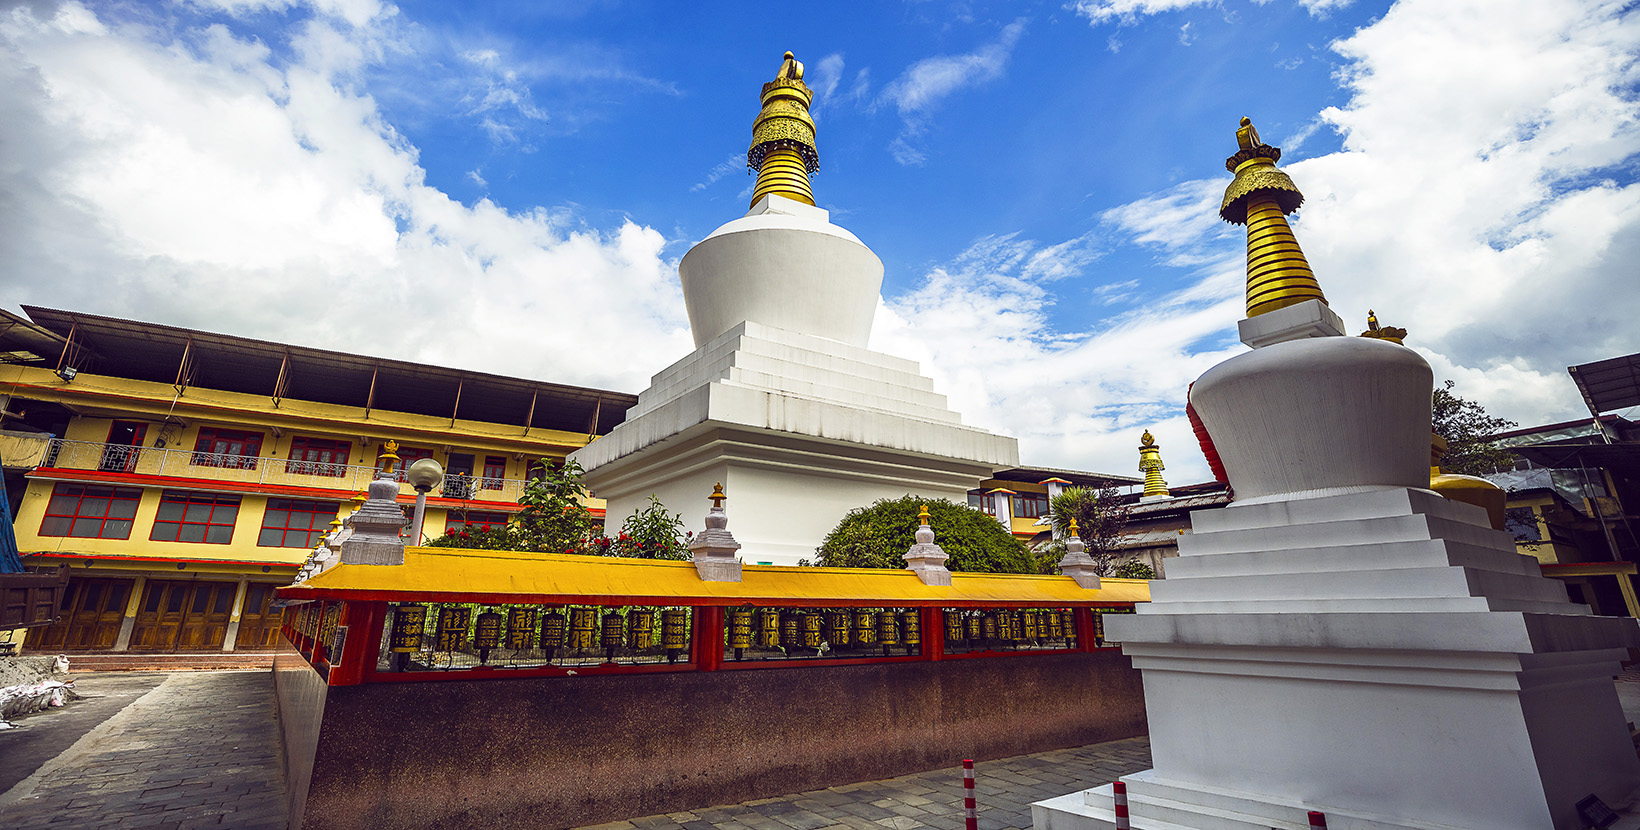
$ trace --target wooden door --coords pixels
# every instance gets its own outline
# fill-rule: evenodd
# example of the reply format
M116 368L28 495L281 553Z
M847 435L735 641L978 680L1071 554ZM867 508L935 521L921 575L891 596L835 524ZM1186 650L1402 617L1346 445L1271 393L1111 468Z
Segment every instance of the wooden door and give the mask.
M248 584L246 596L242 608L239 630L236 641L236 649L247 650L275 648L281 622L280 614L271 609L274 585L270 583L253 583Z
M149 582L137 615L131 645L132 650L165 651L219 650L223 643L237 583L206 581L153 581Z
M175 644L188 594L190 582L151 580L147 582L143 598L139 606L130 646L131 650L171 650Z
M176 648L184 651L207 650L220 650L224 642L233 602L239 586L234 582L208 582L200 581L193 584L187 603Z
M130 579L76 578L71 580L64 594L57 622L47 628L31 630L28 648L53 651L88 650L106 650L113 647L123 619L127 599L133 583Z

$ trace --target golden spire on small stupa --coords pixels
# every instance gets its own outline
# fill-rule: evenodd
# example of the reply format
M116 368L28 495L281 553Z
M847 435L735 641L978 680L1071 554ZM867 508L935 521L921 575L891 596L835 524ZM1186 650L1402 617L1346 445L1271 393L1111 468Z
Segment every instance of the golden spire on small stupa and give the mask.
M1150 432L1146 430L1141 437L1139 470L1144 473L1144 489L1141 498L1170 497L1170 490L1160 474L1165 467L1160 457L1159 448Z
M1221 203L1220 215L1227 223L1247 225L1247 314L1252 317L1312 299L1327 303L1320 287L1285 218L1302 204L1303 196L1289 176L1274 166L1282 154L1279 148L1263 144L1249 118L1244 117L1237 132L1239 151L1226 160L1226 168L1236 174Z
M1359 335L1365 337L1384 340L1398 344L1403 344L1403 340L1407 335L1407 329L1396 327L1381 326L1373 310L1369 309L1367 321L1368 329Z
M715 484L713 492L708 498L713 504L713 508L721 509L723 504L726 499L721 482Z
M397 462L401 460L396 451L399 446L397 442L393 440L389 440L382 445L382 451L378 457L378 461L386 461L386 467L382 469L386 473L393 473Z
M925 526L930 524L930 515L926 504L922 504L919 511L919 524Z
M788 50L774 80L763 85L761 93L762 108L754 122L752 143L747 153L747 167L758 173L750 204L755 204L766 195L774 194L814 206L809 176L819 168L814 122L808 111L814 94L803 82L804 65Z

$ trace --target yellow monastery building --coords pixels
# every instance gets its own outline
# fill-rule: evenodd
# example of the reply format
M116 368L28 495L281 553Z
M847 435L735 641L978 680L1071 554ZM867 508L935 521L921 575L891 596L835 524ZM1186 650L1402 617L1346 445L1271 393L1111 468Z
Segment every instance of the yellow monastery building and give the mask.
M272 587L288 584L309 552L377 475L385 443L397 442L398 469L420 458L434 458L447 470L444 485L429 494L422 534L432 538L451 528L496 525L517 511L524 478L540 459L557 460L612 428L636 400L632 395L354 355L87 314L24 306L27 318L0 311L0 457L20 551L27 566L68 565L72 576L55 625L28 630L28 649L171 652L269 649L278 635ZM404 483L399 502L412 505L416 494ZM588 502L597 518L602 503Z

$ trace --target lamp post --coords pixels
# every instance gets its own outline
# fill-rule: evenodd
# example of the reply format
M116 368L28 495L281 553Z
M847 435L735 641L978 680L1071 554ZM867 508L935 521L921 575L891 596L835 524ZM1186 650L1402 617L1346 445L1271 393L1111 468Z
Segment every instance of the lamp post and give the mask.
M417 492L416 505L412 525L415 543L419 545L422 541L422 527L427 494L442 482L444 475L443 469L439 463L430 458L423 458L412 463L406 471L406 479Z

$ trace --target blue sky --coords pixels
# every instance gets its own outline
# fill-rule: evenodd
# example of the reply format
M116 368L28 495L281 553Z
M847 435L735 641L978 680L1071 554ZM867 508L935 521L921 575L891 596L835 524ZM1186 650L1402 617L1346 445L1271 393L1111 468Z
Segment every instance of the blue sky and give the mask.
M759 90L788 48L806 63L819 127L818 201L881 256L887 269L873 347L919 360L967 421L1019 437L1026 464L1133 472L1139 432L1156 432L1175 484L1207 477L1181 413L1188 382L1239 349L1243 237L1215 216L1238 118L1250 115L1309 198L1294 225L1334 308L1357 326L1371 306L1467 396L1528 425L1584 415L1564 366L1640 350L1635 267L1640 255L1640 14L1597 0L1083 0L1071 3L898 2L806 5L630 2L384 3L379 0L194 0L159 3L12 2L0 4L0 280L6 305L41 304L632 392L690 348L675 264L692 243L744 212L751 182L742 163Z

